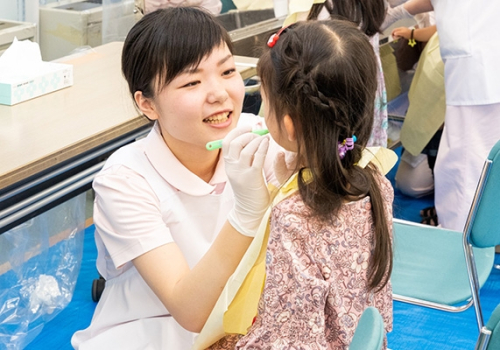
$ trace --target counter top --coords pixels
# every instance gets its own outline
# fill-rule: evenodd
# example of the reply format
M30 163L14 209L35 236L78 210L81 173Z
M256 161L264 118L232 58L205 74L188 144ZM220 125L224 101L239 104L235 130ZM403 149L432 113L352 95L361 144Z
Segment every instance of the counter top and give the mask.
M137 111L128 90L126 82L121 74L120 61L122 42L114 42L91 49L83 54L68 56L57 61L73 64L74 85L70 87L12 106L0 105L0 190L41 172L112 140L145 126L151 123ZM255 75L256 58L235 56L237 67L244 80Z

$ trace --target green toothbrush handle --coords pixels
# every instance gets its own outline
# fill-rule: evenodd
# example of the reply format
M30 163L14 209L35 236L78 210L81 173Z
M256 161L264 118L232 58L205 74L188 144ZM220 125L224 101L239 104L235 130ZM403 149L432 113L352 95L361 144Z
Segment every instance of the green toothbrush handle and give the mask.
M221 148L223 140L221 139L219 140L217 140L209 142L206 145L206 149L209 150L215 150ZM260 130L255 130L251 132L253 133L262 136L267 134L269 133L268 129L258 129Z

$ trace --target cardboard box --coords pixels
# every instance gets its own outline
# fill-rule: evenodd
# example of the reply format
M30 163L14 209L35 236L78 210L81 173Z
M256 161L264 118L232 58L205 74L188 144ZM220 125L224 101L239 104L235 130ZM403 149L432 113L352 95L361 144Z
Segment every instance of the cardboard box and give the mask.
M37 74L28 75L25 73L21 72L4 77L0 77L0 104L8 105L12 105L43 95L73 85L73 66L69 64L56 63L50 62L38 62Z

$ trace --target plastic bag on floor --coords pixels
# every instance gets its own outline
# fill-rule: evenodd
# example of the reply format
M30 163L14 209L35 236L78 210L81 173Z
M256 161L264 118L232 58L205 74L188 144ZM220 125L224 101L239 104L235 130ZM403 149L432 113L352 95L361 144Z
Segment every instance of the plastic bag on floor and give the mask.
M86 195L83 193L0 235L0 350L22 349L40 333L44 325L66 307L71 300L80 268L83 250L83 238L85 222L85 203Z

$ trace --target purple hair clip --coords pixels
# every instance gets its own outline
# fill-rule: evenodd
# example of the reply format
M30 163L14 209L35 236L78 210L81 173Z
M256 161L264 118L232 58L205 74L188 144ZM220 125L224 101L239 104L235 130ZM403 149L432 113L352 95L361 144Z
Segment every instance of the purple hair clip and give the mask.
M343 159L345 156L347 151L351 150L354 148L354 144L357 140L356 136L354 134L352 138L346 138L345 140L341 142L339 140L338 145L338 150L340 158L341 159Z

